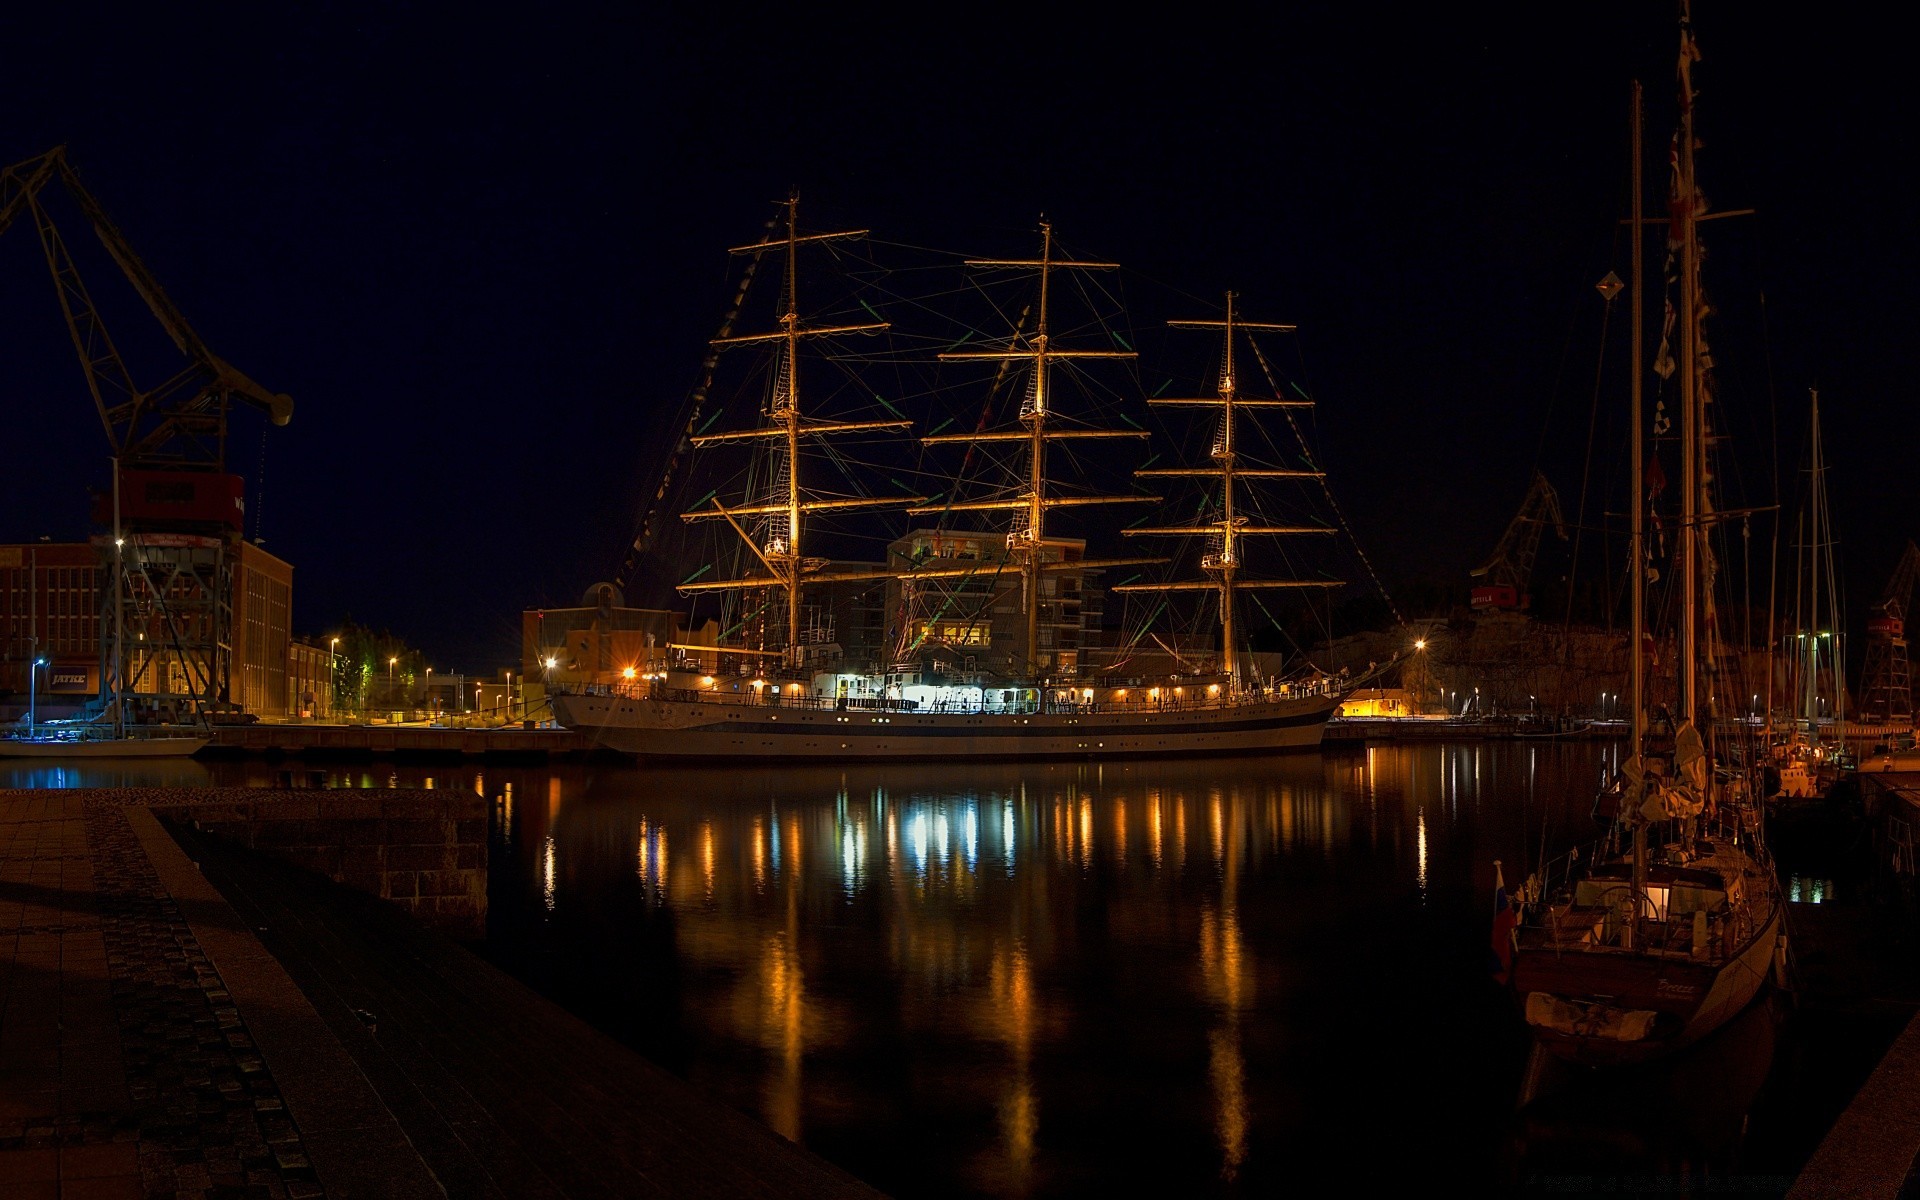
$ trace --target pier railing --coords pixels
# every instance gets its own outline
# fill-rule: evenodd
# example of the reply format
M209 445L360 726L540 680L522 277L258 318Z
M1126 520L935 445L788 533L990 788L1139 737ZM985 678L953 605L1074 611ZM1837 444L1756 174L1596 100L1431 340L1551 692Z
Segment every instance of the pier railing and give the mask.
M831 697L784 694L771 684L751 692L718 691L704 688L671 688L657 682L576 684L554 689L556 693L807 710L879 713L986 715L1065 715L1212 711L1334 694L1331 684L1305 683L1231 697L1152 696L1152 689L1137 689L1137 694L1099 699L1034 695L1035 689L986 689L985 696L1002 691L1024 691L1027 697L998 702L949 700L919 701L910 699L866 696Z

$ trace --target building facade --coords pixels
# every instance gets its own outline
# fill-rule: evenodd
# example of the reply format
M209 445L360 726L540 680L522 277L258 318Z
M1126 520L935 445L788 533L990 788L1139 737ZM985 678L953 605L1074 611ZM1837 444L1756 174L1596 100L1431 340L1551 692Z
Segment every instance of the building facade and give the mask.
M41 703L78 708L102 694L101 669L113 628L113 599L109 585L109 548L102 539L95 543L36 543L0 546L0 693L24 710L31 676ZM289 657L293 567L255 544L234 540L219 552L226 567L231 647L227 698L245 712L264 717L285 717L290 706ZM123 612L127 694L149 698L150 707L185 699L205 690L206 665L171 648L180 636L207 642L212 609L193 594L198 584L183 573L177 584L153 585L153 574L135 575ZM37 657L47 664L35 671L31 665Z
M935 654L953 670L1019 674L1026 658L1022 572L1007 552L1005 533L920 530L895 541L889 546L890 562L961 574L935 579L898 578L888 581L885 606L890 659L898 664ZM1041 548L1042 562L1061 565L1040 573L1038 643L1034 657L1041 671L1064 677L1078 675L1088 668L1102 641L1105 593L1098 585L1100 569L1074 567L1086 557L1084 539L1048 539Z

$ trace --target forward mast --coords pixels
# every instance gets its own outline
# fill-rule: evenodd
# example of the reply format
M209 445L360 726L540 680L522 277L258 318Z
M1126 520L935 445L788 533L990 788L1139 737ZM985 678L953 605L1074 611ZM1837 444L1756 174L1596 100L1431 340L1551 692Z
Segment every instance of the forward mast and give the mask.
M710 344L719 349L771 345L777 350L772 389L764 414L768 423L755 428L691 437L694 447L740 442L768 442L775 448L774 491L761 503L728 508L715 497L711 507L680 514L685 522L725 519L767 572L737 579L679 585L680 593L777 588L786 594L787 638L783 657L790 668L802 665L800 630L804 584L844 578L881 577L884 573L822 574L826 560L804 554L804 536L808 516L814 513L891 507L923 500L924 496L812 498L802 483L802 439L844 434L910 429L909 420L826 422L806 419L801 399L801 346L809 339L881 332L891 327L887 322L840 325L807 325L800 317L797 260L801 245L866 236L866 230L801 235L798 223L798 194L785 201L785 235L731 249L729 253L754 255L784 251L784 289L777 331L712 339ZM763 518L759 537L741 523L741 518Z

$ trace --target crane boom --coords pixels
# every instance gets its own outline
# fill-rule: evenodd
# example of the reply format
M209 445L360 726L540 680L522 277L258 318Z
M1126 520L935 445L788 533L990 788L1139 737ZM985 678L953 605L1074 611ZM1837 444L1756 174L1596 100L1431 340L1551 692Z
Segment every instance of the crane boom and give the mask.
M62 146L0 171L0 236L24 213L32 213L71 334L115 456L126 466L223 470L226 415L235 401L264 412L275 425L287 425L294 407L291 398L265 388L210 350L76 173ZM152 388L141 389L111 340L54 220L41 201L43 195L56 181L71 196L99 241L187 361L185 367Z
M1529 606L1528 587L1543 528L1550 523L1561 541L1568 540L1557 493L1543 473L1535 470L1529 491L1520 508L1506 529L1489 560L1471 573L1474 578L1485 581L1472 589L1472 604L1475 609L1524 609Z

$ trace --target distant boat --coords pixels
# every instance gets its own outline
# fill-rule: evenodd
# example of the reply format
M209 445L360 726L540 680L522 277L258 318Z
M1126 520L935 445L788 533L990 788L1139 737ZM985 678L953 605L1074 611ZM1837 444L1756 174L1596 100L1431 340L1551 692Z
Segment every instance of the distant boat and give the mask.
M105 738L51 736L43 735L0 738L0 758L87 759L142 759L191 757L210 744L212 738L204 736L173 736Z
M117 457L112 460L113 613L110 658L103 671L107 705L104 713L85 723L63 723L42 728L30 718L26 727L0 736L0 758L123 760L192 757L212 742L211 735L200 733L181 734L172 731L178 727L128 728L123 690L125 630L124 604L125 594L120 502L121 463Z

